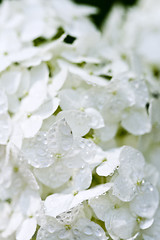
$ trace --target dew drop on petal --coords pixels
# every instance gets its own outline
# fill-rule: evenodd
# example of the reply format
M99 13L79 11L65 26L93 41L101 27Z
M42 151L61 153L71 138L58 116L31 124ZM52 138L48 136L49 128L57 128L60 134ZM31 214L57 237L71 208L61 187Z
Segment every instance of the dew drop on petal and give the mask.
M47 230L51 233L55 232L55 229L53 225L49 225L47 228Z
M58 235L59 239L66 239L66 238L69 234L70 233L66 230L64 229L60 231Z
M97 237L101 237L102 236L102 232L101 229L97 229L95 230L95 234Z
M84 233L89 236L93 234L92 228L89 226L88 226L84 228Z
M74 229L73 230L74 235L79 235L79 230L76 228Z

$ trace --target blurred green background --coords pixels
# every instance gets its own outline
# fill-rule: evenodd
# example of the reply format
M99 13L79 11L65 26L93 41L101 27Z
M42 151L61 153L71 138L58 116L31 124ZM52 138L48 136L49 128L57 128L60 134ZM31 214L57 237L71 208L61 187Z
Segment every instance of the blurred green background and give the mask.
M114 5L115 4L121 4L126 7L133 6L135 4L137 4L138 0L72 0L75 2L79 4L85 4L98 7L99 9L99 13L97 15L91 16L92 19L98 28L100 28L103 22L103 21L111 9Z

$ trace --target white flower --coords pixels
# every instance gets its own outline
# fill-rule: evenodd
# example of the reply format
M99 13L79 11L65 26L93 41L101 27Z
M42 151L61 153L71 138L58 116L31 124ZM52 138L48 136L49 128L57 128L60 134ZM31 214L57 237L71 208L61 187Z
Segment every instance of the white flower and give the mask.
M136 194L137 185L143 181L144 175L144 163L145 165L144 159L140 152L130 147L125 146L127 147L123 147L119 156L120 165L118 171L118 176L115 178L114 183L113 190L113 194L123 201L131 201L134 197Z
M47 131L49 132L40 132L31 140L25 140L23 146L22 145L22 150L24 157L28 162L28 163L37 168L41 168L50 166L51 164L55 162L55 160L59 158L63 158L68 151L69 151L72 146L73 139L71 131L68 125L64 119L61 119L53 124L53 126Z
M5 0L0 5L0 41L1 45L0 54L0 239L5 240L52 240L66 239L77 240L105 240L109 239L118 240L133 240L137 239L152 240L159 240L159 213L160 169L159 159L160 151L160 138L159 63L160 59L158 50L160 36L159 19L159 2L154 3L150 0L141 0L136 6L125 11L123 7L114 7L100 32L86 16L96 13L96 8L77 5L72 0L20 0Z
M89 203L93 209L96 215L100 220L105 221L105 225L108 232L111 237L116 240L120 238L124 239L128 239L134 236L136 233L138 225L137 226L136 218L132 216L132 214L127 205L123 203L119 200L108 194L104 194L106 195L99 196L98 198L92 199L89 201Z
M74 197L74 193L72 194L54 194L47 197L44 203L45 210L45 214L49 216L55 217L62 213L67 211L77 206L85 201L98 196L101 195L109 190L112 186L112 184L110 183L105 183L107 184L97 186L97 187L91 189L78 192Z
M67 226L65 226L52 219L45 225L40 228L37 234L37 240L40 240L44 238L44 236L46 240L53 239L65 239L67 238L71 240L75 239L84 240L105 240L109 239L105 236L105 233L103 229L97 224L93 222L86 218L79 218L75 223L67 228Z
M19 240L23 239L28 240L33 236L36 230L37 223L36 216L40 208L41 199L40 198L37 192L35 192L32 190L26 188L22 193L16 205L9 222L8 225L4 231L3 230L2 236L6 238L16 231L16 239Z

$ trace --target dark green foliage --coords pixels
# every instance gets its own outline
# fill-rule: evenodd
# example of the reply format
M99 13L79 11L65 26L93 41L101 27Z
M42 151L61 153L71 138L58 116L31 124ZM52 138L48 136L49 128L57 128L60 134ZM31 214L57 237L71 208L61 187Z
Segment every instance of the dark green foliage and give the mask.
M114 4L118 3L123 5L127 7L127 6L131 6L137 3L139 1L137 0L72 0L75 2L81 4L85 4L98 7L99 11L99 13L95 15L91 16L91 18L98 28L100 28L106 16L109 12L113 6Z
M69 35L67 35L64 40L64 42L68 44L72 44L76 39L76 37Z
M57 32L54 36L49 39L47 39L41 36L33 40L33 44L34 46L38 46L43 44L47 42L49 42L55 40L56 40L61 37L64 33L64 29L61 27L60 26L57 30Z

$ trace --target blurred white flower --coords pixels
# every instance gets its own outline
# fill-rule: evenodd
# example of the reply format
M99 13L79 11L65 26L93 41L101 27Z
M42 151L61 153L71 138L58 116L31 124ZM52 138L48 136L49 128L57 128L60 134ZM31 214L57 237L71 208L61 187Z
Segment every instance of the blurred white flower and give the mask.
M154 3L150 0L140 0L136 6L126 10L121 6L114 7L105 22L101 32L93 25L87 16L96 13L97 9L87 6L78 5L69 0L37 0L33 1L29 0L4 0L0 5L0 240L57 240L61 239L82 240L105 240L109 239L118 240L152 240L159 240L159 213L160 171L159 157L160 153L160 108L159 65L160 59L159 42L160 36L158 0Z

